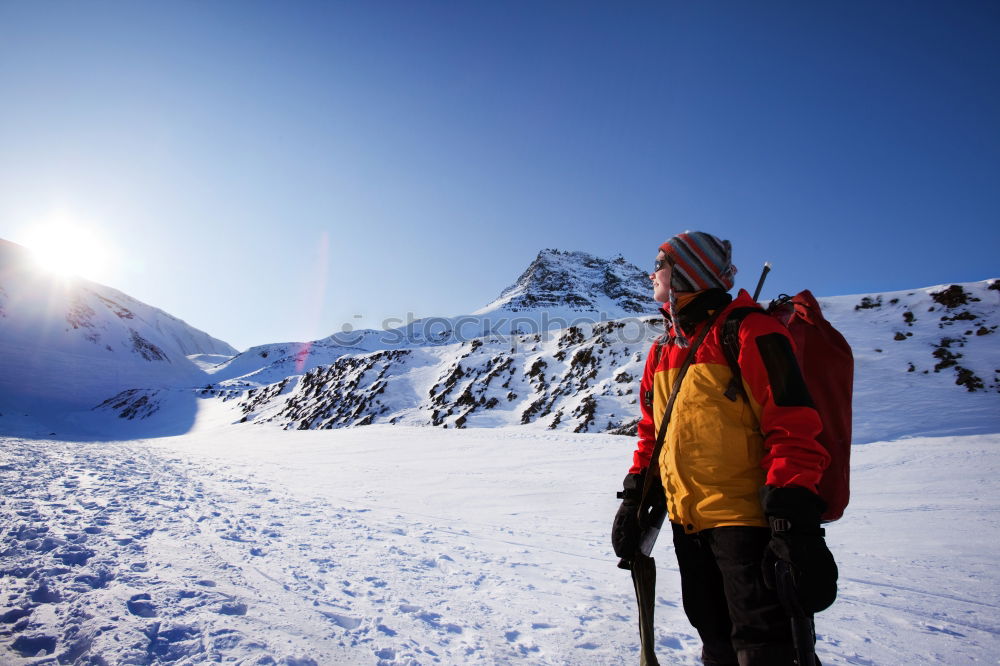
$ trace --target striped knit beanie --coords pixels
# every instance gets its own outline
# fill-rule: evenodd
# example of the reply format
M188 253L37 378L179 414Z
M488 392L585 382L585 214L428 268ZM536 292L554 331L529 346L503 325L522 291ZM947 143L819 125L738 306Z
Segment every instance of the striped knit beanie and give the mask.
M730 241L720 239L708 233L692 231L686 231L664 242L660 247L672 265L671 282L667 309L672 321L676 323L676 292L695 292L713 288L719 288L727 291L733 287L735 275L737 271L731 260L732 250ZM674 325L675 337L673 342L681 347L688 347L688 342L680 326Z

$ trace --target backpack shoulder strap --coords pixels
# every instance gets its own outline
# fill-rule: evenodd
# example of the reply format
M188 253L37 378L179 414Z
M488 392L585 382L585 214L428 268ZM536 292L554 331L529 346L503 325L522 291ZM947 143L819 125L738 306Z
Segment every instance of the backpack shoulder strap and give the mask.
M724 354L731 370L731 379L723 395L731 401L735 401L740 396L747 397L743 386L741 373L738 362L740 348L739 331L743 321L747 315L754 313L767 314L761 307L740 307L732 310L727 316L722 326L722 346Z

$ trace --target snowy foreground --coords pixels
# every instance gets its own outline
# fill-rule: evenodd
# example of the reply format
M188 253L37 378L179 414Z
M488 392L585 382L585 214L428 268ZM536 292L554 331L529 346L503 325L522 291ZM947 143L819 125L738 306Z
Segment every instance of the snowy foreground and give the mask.
M630 576L616 567L607 536L633 443L629 437L567 434L523 428L453 430L375 426L357 429L287 432L258 427L204 429L181 437L108 443L0 439L0 664L110 664L231 662L253 664L636 664L637 630ZM819 654L824 664L998 663L1000 652L1000 578L996 550L1000 537L1000 434L909 439L854 447L854 495L846 517L827 531L841 566L841 599L818 618ZM699 642L683 616L673 555L666 541L658 544L658 653L663 663L698 664Z

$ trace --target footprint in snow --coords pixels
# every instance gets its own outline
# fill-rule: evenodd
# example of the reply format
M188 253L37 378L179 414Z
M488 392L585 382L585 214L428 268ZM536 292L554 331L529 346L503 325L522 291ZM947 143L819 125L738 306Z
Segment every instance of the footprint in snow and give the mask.
M223 651L232 649L241 643L242 637L239 633L231 629L221 629L211 634L212 639L211 644L213 650Z
M463 633L463 628L458 625L450 623L444 623L440 621L442 616L440 614L431 612L424 612L414 616L431 626L437 629L442 629L449 633L454 633L459 634Z
M63 564L69 566L84 565L89 559L95 555L94 551L75 545L71 545L53 555L55 558L63 562Z
M287 657L280 662L285 666L318 666L317 662L310 658L303 658Z
M683 650L684 646L678 638L673 636L663 636L658 641L658 645L668 649L679 650Z
M21 635L13 642L11 646L14 650L23 657L28 658L44 655L50 655L55 650L56 642L56 638L51 636L41 635L32 636L30 637Z
M247 605L245 603L233 602L226 602L228 603L223 603L218 611L218 614L234 616L241 616L246 614L248 609Z
M362 623L362 619L331 612L327 611L320 611L323 616L330 620L335 624L346 630L353 630L359 627Z
M183 625L174 626L164 629L160 627L158 623L154 623L147 635L150 639L150 644L147 652L152 656L162 657L166 661L173 661L189 655L189 650L195 646L186 647L185 642L190 642L199 636L199 631L194 627Z
M151 596L147 593L140 593L130 598L126 605L130 613L139 617L151 618L156 616L156 612L155 607L151 601Z
M31 600L36 603L58 603L62 601L62 597L57 590L50 588L47 583L42 582L30 596Z
M373 655L380 659L389 661L395 660L396 656L396 651L391 648L384 648L373 651Z

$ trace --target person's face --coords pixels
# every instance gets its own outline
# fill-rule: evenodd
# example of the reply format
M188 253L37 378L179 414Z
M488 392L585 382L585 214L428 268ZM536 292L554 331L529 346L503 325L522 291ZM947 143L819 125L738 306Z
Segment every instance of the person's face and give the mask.
M650 273L649 277L652 283L653 291L653 297L656 302L665 303L669 300L669 294L671 278L672 265L667 261L661 261L665 258L665 254L661 249L656 258L657 262L662 262L662 266L660 269Z

